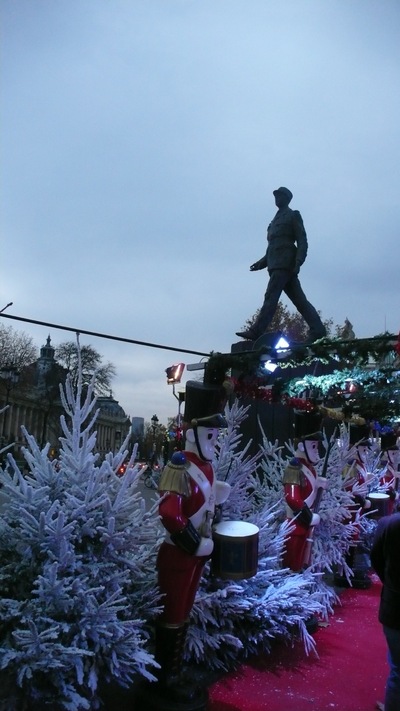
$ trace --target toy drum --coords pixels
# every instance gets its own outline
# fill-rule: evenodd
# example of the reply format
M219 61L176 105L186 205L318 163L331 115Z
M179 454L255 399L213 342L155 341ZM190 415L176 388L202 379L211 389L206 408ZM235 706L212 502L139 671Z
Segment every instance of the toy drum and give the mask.
M217 577L236 580L250 578L256 574L258 566L258 550L259 528L255 525L247 522L237 521L221 521L213 527L213 534L214 548L211 560L211 572Z
M390 498L388 494L376 492L368 494L368 498L371 502L371 518L378 519L389 514L390 508Z

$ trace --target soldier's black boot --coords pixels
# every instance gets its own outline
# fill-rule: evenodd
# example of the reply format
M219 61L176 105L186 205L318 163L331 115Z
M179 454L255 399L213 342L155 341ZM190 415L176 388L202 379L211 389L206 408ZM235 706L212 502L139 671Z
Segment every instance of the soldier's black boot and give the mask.
M140 690L137 701L138 711L179 711L206 711L208 696L207 689L197 684L185 671L183 662L187 625L172 626L157 624L155 643L155 658L161 668L152 673L157 677L157 682L148 684Z
M183 666L184 650L187 628L187 624L176 626L170 626L158 624L156 628L156 638L155 659L159 663L161 668L155 673L158 679L158 683L163 689L167 695L172 697L181 695L190 698L193 694L193 689L185 688Z

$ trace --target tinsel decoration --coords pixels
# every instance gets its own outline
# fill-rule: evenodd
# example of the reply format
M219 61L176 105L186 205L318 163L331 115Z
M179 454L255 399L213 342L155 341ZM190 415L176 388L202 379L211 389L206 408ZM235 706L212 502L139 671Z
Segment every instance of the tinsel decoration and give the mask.
M260 400L269 404L279 403L295 409L307 412L312 412L315 408L315 403L313 400L301 397L291 397L285 393L279 394L273 386L265 386L262 380L256 377L243 380L237 380L233 379L234 385L234 392L237 398Z

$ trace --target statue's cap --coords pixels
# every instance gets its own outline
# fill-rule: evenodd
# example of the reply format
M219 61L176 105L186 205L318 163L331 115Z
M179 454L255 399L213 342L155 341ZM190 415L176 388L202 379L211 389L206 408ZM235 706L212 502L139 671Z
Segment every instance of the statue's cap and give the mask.
M280 187L272 192L275 195L280 193L285 195L289 200L289 201L293 198L293 194L292 193L288 188L284 187Z

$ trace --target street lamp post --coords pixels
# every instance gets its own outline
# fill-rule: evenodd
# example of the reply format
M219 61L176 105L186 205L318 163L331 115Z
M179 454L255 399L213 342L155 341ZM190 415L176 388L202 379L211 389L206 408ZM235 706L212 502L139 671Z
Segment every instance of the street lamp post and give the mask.
M155 465L156 455L156 437L157 429L159 421L157 415L153 415L151 419L152 426L153 442L153 451L151 459L153 465L154 463Z
M185 398L185 394L183 391L176 394L175 385L181 382L182 375L185 367L185 363L179 363L168 367L165 371L167 375L167 383L172 384L174 397L178 400L178 414L176 420L176 444L178 449L181 449L183 445L182 424L181 406L184 402Z
M5 407L3 415L3 419L1 441L1 447L3 447L5 443L6 436L7 418L8 410L10 399L10 392L12 388L16 385L19 379L19 375L14 367L5 367L0 370L0 377L5 383L6 396L5 401Z

